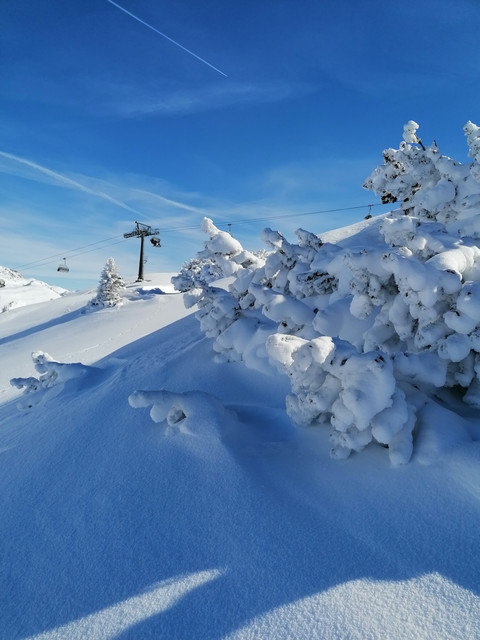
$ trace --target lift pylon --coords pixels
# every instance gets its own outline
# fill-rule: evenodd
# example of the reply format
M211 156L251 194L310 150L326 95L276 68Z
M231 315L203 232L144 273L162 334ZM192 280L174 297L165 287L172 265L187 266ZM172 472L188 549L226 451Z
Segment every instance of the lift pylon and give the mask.
M143 274L144 256L143 258L144 248L144 241L145 237L154 236L158 236L160 230L156 229L152 229L150 225L146 225L146 224L135 221L136 228L133 231L123 234L124 238L136 237L140 237L141 241L140 254L138 275L137 282L140 282L144 280ZM158 244L153 242L154 246L160 246L160 242L158 239Z

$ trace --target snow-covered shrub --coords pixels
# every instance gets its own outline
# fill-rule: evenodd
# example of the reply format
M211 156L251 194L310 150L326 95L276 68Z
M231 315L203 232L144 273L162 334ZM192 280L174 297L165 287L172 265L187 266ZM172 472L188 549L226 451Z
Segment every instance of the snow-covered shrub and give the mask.
M475 159L471 165L465 165L441 154L435 142L426 149L416 136L417 124L411 121L405 126L404 139L398 150L390 149L384 151L384 165L377 167L364 183L364 187L371 190L381 197L382 202L398 202L401 208L401 212L415 217L416 222L433 220L444 224L443 231L457 237L469 236L479 238L480 228L476 220L480 203L480 145L479 128L470 122L465 125L464 129L470 149L469 155Z
M445 387L462 387L465 401L480 407L480 210L480 129L470 122L464 127L473 163L464 165L442 155L435 143L426 148L417 135L418 125L410 120L405 126L401 147L384 151L384 164L376 168L363 184L387 202L399 202L400 209L364 223L364 230L336 244L325 242L317 235L299 228L296 244L288 242L279 232L268 228L261 234L269 253L263 260L248 260L248 253L226 233L218 231L209 219L202 227L211 236L200 256L215 265L215 274L220 278L230 277L227 288L192 276L185 304L198 304L201 327L214 341L214 349L227 360L244 360L247 365L266 370L274 362L291 380L292 393L287 399L287 411L294 422L301 424L330 423L334 456L342 457L375 441L388 446L392 463L407 462L411 454L415 415L412 398Z
M213 260L208 257L202 257L196 256L184 264L178 275L172 277L171 281L177 291L184 292L190 291L194 287L202 287L209 283L222 278L223 274L219 266Z
M235 361L243 359L251 366L263 371L269 366L265 347L266 336L271 332L270 323L261 313L255 312L248 296L248 284L251 278L265 263L265 256L261 253L255 253L243 249L240 243L227 232L219 230L209 218L203 218L202 231L209 235L209 240L205 241L203 250L183 268L180 274L171 279L176 289L184 292L184 301L187 308L197 305L196 316L200 323L201 330L209 337L214 339L214 346L218 361ZM236 282L228 290L223 286L215 286L214 282L225 279ZM270 326L268 330L264 330L266 325ZM202 264L202 268L198 269L198 264Z
M287 399L287 413L295 424L306 425L329 422L331 426L332 456L338 458L345 458L353 451L360 451L373 440L389 446L390 459L394 465L409 462L412 450L412 432L415 422L413 409L406 401L405 393L397 386L391 361L377 352L359 353L350 343L324 336L308 340L293 336L276 334L269 337L267 347L269 355L290 378L293 392Z
M209 235L209 240L204 242L204 250L197 253L195 257L185 264L177 276L172 277L172 283L177 291L187 292L197 289L202 289L214 281L230 276L246 268L257 268L262 265L265 259L260 251L256 253L244 250L240 243L228 232L219 230L208 217L202 220L202 231Z
M122 297L121 293L125 288L125 283L123 279L120 275L114 260L111 256L107 261L102 271L96 295L89 303L89 308L104 307L115 307L122 304Z
M89 368L81 363L62 363L55 360L47 353L42 351L37 351L32 353L32 358L35 369L41 374L38 378L33 376L26 378L12 378L9 383L16 388L24 390L22 398L18 404L18 409L28 409L37 404L44 399L48 390L64 383L69 380L83 376L87 372Z

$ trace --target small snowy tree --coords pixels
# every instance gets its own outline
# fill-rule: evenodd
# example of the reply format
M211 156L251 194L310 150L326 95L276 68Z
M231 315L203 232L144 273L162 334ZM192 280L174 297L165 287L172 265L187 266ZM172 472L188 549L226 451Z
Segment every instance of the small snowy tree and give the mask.
M89 303L89 307L112 307L119 306L122 302L121 292L125 287L125 283L118 271L114 260L111 256L107 261L103 269L98 287L96 296Z

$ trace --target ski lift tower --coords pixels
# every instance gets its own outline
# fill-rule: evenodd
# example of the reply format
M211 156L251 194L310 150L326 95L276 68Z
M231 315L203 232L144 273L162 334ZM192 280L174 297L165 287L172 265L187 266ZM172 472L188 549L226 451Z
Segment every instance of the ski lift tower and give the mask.
M141 241L139 266L137 282L143 281L144 251L144 238L151 236L158 236L160 230L156 229L152 229L151 226L135 221L136 227L133 231L123 234L124 238L136 237L140 237ZM152 238L152 244L155 246L160 247L160 241L156 238Z

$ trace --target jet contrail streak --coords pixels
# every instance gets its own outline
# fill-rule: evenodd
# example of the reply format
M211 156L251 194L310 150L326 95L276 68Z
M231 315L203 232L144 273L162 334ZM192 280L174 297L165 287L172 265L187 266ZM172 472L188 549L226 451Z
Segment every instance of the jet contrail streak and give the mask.
M141 19L112 0L106 0L111 4L116 7L123 12L136 20L145 26L149 28L169 41L177 46L197 59L211 68L225 77L229 77L225 73L182 45L171 38L151 25Z

